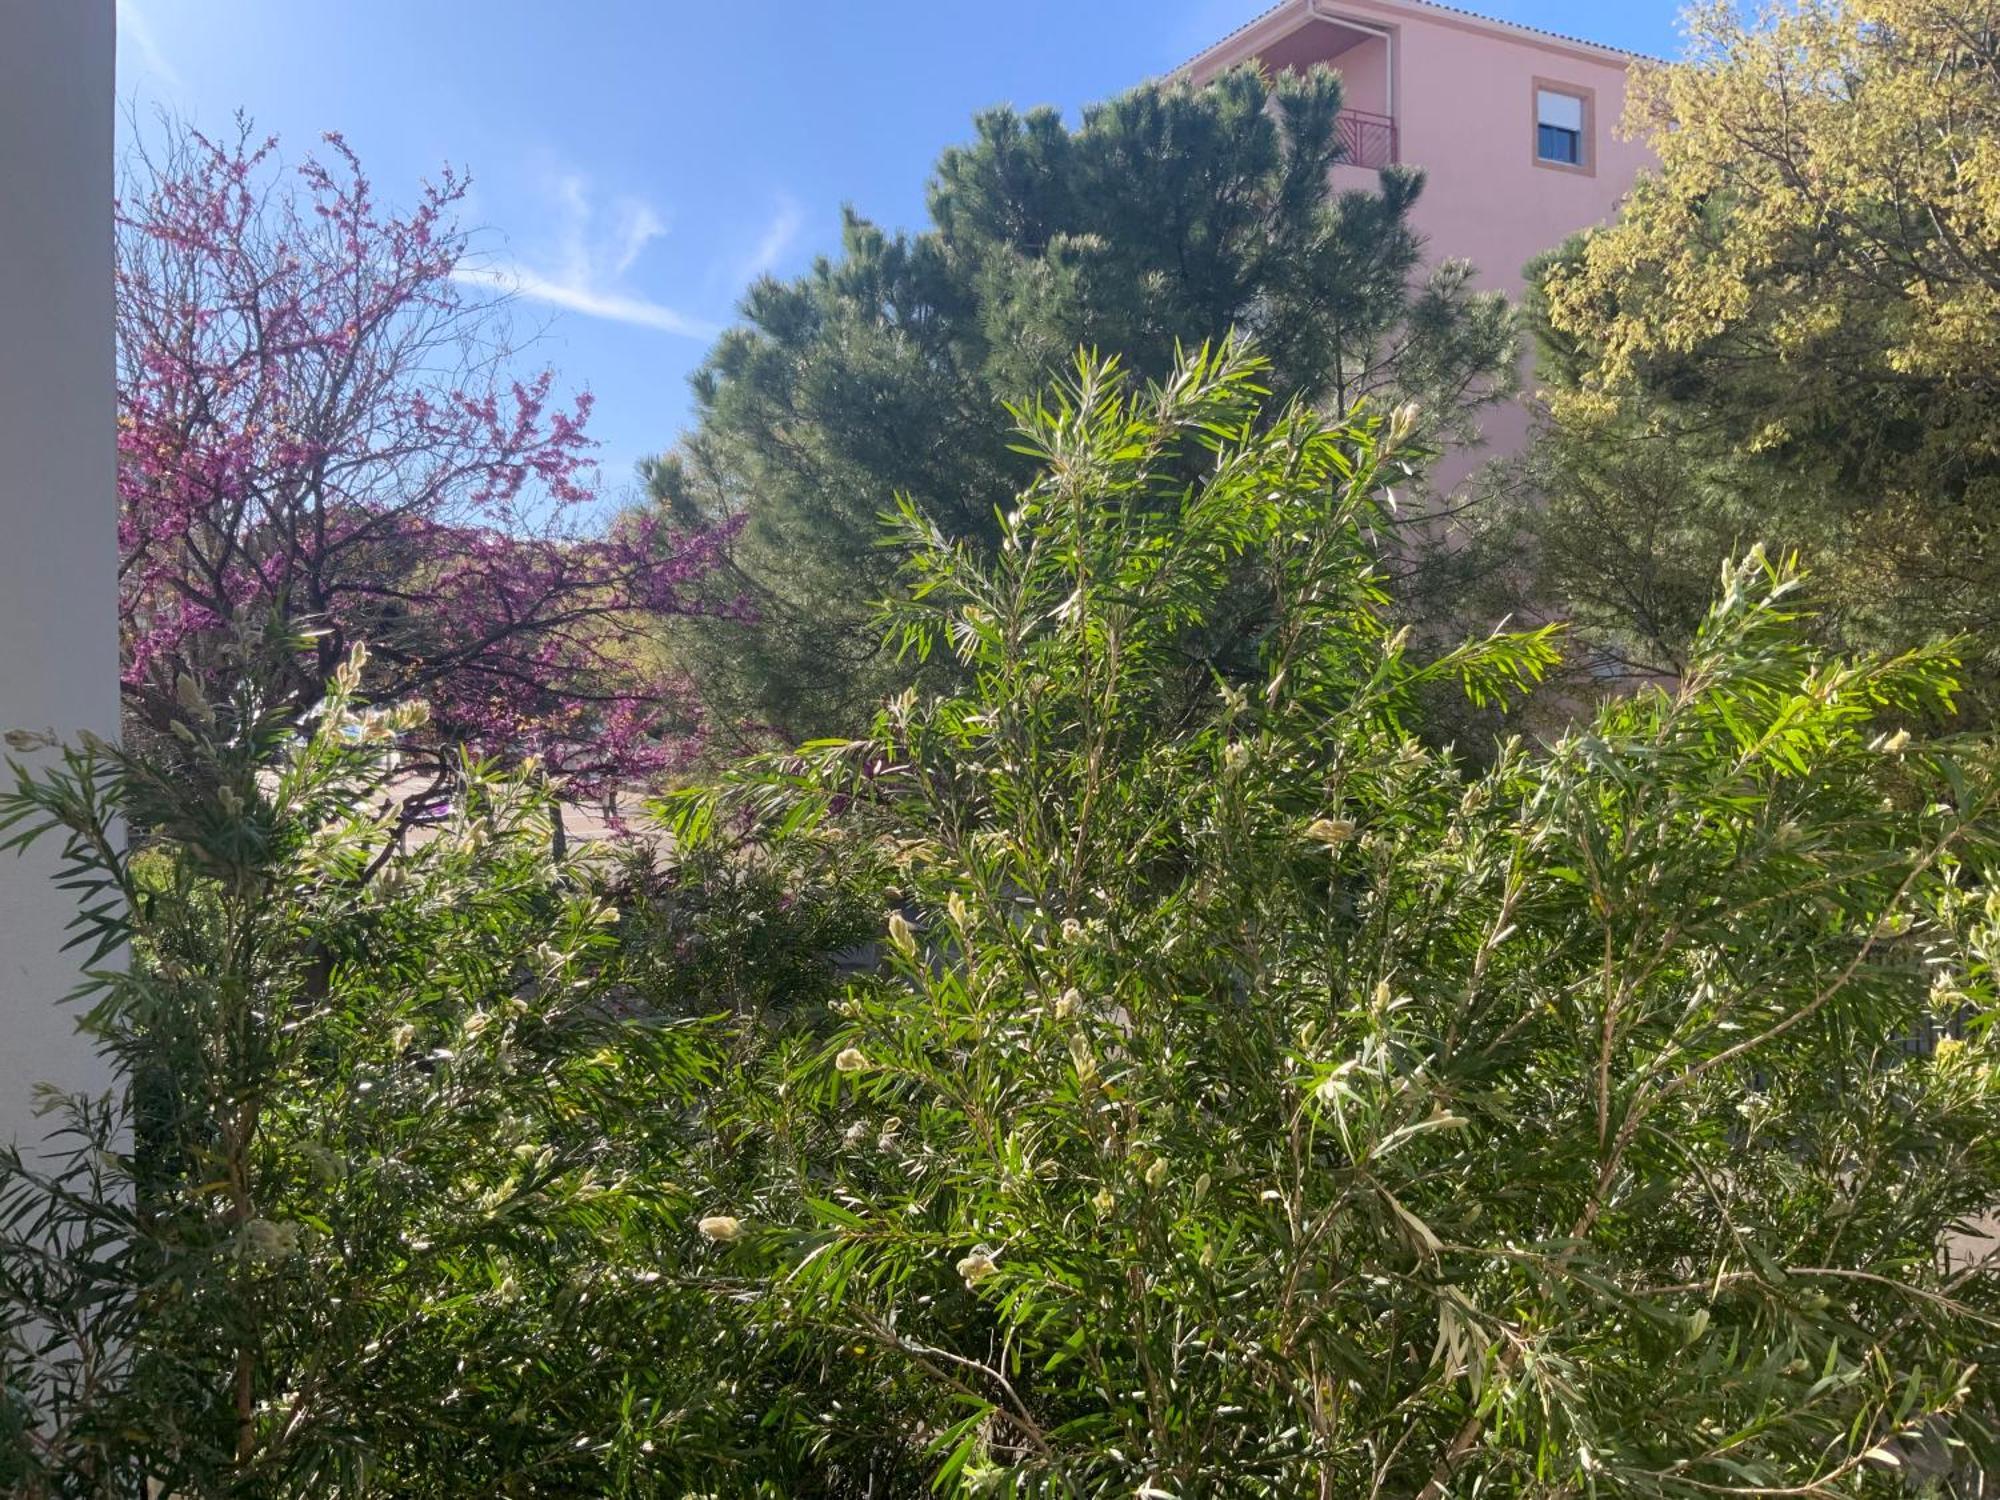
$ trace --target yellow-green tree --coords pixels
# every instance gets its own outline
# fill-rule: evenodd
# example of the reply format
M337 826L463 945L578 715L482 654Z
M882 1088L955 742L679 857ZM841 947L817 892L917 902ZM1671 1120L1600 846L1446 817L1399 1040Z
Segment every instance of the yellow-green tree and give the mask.
M2000 664L2000 161L2000 0L1803 0L1747 21L1723 3L1694 11L1687 60L1638 73L1627 126L1652 141L1660 168L1640 183L1618 223L1576 241L1541 268L1539 306L1551 424L1533 459L1543 497L1544 587L1646 664L1677 666L1715 563L1752 539L1800 547L1835 606L1830 627L1853 639L1900 641L1944 627L1982 637L1988 675Z

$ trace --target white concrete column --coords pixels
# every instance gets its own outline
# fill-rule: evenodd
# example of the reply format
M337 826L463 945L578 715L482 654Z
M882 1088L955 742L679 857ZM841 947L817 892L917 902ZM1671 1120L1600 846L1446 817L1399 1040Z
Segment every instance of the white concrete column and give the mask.
M67 739L86 729L110 738L118 724L112 210L114 133L114 0L0 0L0 729L55 729ZM39 846L27 859L0 853L0 1140L36 1141L44 1128L32 1111L35 1084L46 1081L70 1089L102 1089L110 1076L75 1027L75 1009L58 1003L77 982L77 956L59 951L77 902L50 882L56 848Z

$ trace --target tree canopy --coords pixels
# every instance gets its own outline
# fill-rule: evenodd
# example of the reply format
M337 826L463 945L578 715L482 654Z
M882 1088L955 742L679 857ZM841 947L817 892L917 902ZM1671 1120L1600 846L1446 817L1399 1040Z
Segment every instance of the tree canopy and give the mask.
M1166 375L1180 348L1236 330L1256 336L1274 393L1343 411L1364 398L1391 405L1416 398L1441 426L1462 428L1512 380L1513 324L1503 299L1469 291L1469 267L1449 262L1427 268L1409 215L1423 182L1414 168L1390 167L1373 190L1335 190L1341 81L1325 69L1268 80L1244 68L1204 88L1156 82L1086 111L1073 128L1053 110L992 110L976 120L976 139L941 156L929 188L929 229L894 235L849 212L841 252L793 282L761 281L694 380L698 422L676 451L651 467L651 490L670 515L688 520L741 519L728 585L745 589L757 618L669 632L716 718L790 737L839 730L909 678L909 665L886 653L871 622L874 603L890 595L899 555L885 544L884 518L907 495L949 536L986 549L1000 537L999 513L1032 472L1002 405L1037 389L1080 345L1117 353L1140 378Z
M362 639L372 644L371 692L428 700L430 745L541 759L551 771L585 787L643 777L682 755L694 721L684 682L623 645L642 618L730 604L693 586L716 565L721 537L642 517L611 533L591 523L596 494L586 395L559 405L550 370L518 375L500 312L455 281L470 244L454 219L467 184L448 170L405 212L383 206L354 155L337 136L291 174L243 122L234 138L215 140L178 128L132 161L119 210L117 291L121 614L128 723L139 732L165 732L186 682L219 691L250 632L269 635L268 661L296 714L312 709L332 668Z
M2000 659L2000 340L2000 10L1988 0L1809 0L1745 20L1726 4L1697 10L1687 60L1635 73L1630 125L1644 132L1661 159L1613 225L1588 234L1542 267L1539 308L1553 423L1536 456L1546 594L1601 631L1613 653L1642 668L1674 670L1684 663L1715 565L1756 539L1799 549L1816 572L1833 638L1903 646L1937 631L1966 631L1978 641L1972 678L1985 712Z

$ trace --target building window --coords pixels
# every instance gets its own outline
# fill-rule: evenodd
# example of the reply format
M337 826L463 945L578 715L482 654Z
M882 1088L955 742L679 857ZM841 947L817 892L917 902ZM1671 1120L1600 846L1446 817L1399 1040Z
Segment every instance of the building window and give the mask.
M1582 96L1547 87L1538 87L1536 92L1537 160L1549 164L1581 168L1587 165L1586 138L1588 111L1587 100Z

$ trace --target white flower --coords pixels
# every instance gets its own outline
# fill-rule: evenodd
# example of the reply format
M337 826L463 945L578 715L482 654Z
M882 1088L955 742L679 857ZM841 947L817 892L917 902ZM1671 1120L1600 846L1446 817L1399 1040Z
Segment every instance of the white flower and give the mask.
M699 1232L710 1241L721 1244L733 1243L742 1235L742 1225L737 1218L727 1215L715 1215L702 1218L696 1226Z
M835 1059L836 1070L842 1073L856 1073L867 1071L871 1066L869 1059L857 1048L850 1046L839 1052Z
M1308 825L1305 831L1306 837L1331 847L1337 846L1353 839L1357 826L1349 819L1319 818Z
M298 1250L300 1226L295 1222L276 1222L260 1218L253 1218L243 1222L241 1243L245 1253L256 1259L279 1259L294 1253Z
M1080 1030L1069 1037L1069 1049L1073 1064L1080 1078L1086 1081L1093 1079L1097 1071L1096 1063L1089 1040Z
M1077 1015L1082 1006L1083 998L1080 991L1074 987L1070 987L1060 996L1054 1008L1054 1014L1057 1019L1070 1019Z
M1884 752L1890 754L1899 754L1910 744L1911 736L1908 730L1904 728L1898 730L1883 741L1881 747Z
M180 707L197 718L205 721L210 710L199 686L189 674L184 672L177 675L175 682L175 695Z
M843 1139L846 1145L851 1148L857 1148L865 1142L870 1132L869 1122L865 1120L857 1120L844 1132Z
M1081 923L1072 918L1066 918L1061 925L1061 933L1064 941L1073 944L1080 942L1084 934L1084 930Z
M1156 1188L1160 1186L1166 1181L1169 1171L1167 1160L1162 1157L1154 1160L1147 1168L1144 1175L1147 1185Z
M998 1269L994 1252L986 1245L982 1244L974 1247L970 1253L956 1262L955 1268L969 1290L976 1288L978 1284L995 1274Z

